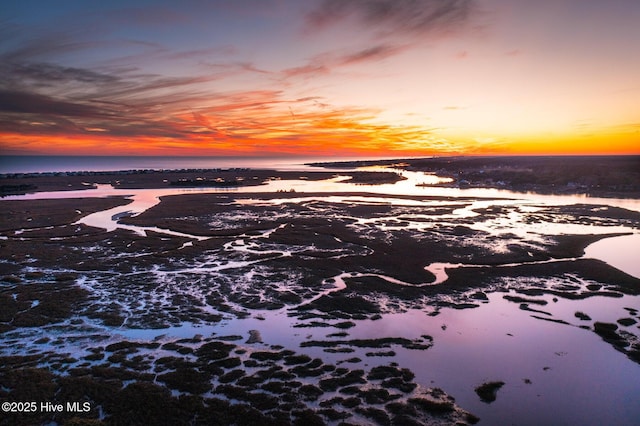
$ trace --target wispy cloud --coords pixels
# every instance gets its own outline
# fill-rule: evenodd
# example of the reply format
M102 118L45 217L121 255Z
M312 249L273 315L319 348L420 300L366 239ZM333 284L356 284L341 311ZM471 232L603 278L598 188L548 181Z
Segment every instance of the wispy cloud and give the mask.
M0 147L16 151L28 147L95 152L98 146L105 152L147 151L152 152L262 153L266 150L273 152L357 153L403 151L422 141L425 147L434 140L431 130L420 127L393 125L377 120L380 112L373 107L338 106L314 91L319 85L330 84L334 75L345 76L355 70L364 76L372 71L365 66L398 55L411 48L411 41L396 39L374 40L371 36L337 48L320 44L305 57L292 55L287 68L277 68L277 61L261 60L260 56L242 56L246 45L236 48L233 40L219 39L219 44L195 43L182 48L154 39L132 39L129 33L123 37L112 37L107 23L89 38L80 39L74 31L50 30L26 38L17 33L0 43ZM310 15L296 15L315 28L327 28L333 24L330 15L335 12L340 19L354 19L362 29L370 25L388 32L420 33L443 28L462 17L435 0L420 2L382 1L322 1ZM108 13L107 20L125 25L136 23L152 28L167 19L177 24L184 23L187 15L168 17L164 9L147 16L132 8L130 17L122 10ZM417 18L404 23L409 15Z
M308 63L308 64L283 70L282 73L285 77L316 77L329 74L331 72L331 68L330 64L326 63L322 60L317 58Z
M402 33L407 34L424 34L433 32L449 31L467 22L475 6L474 0L323 0L319 6L307 15L307 19L311 27L319 29L329 27L347 19L351 19L365 29L379 31L386 35Z
M403 47L385 44L380 44L375 46L352 53L343 56L340 62L344 65L365 62L382 60L397 54L403 51Z
M12 79L12 83L23 82L33 82L39 85L57 84L74 81L85 83L98 84L113 83L119 79L115 76L87 69L61 66L53 64L40 62L13 62L0 66L0 72L4 78Z
M328 75L340 68L360 64L372 63L383 60L398 54L406 50L407 46L402 45L382 44L373 45L375 46L349 51L342 49L338 51L326 52L315 56L309 60L306 64L296 67L285 69L280 72L285 78L294 77L315 78Z
M284 92L272 90L254 90L231 93L219 93L215 96L174 92L164 98L159 94L140 103L119 103L114 101L97 99L78 101L25 92L0 91L0 124L3 130L3 145L8 149L17 150L28 140L68 148L72 141L81 140L85 149L94 149L99 140L103 150L123 152L135 146L153 152L180 151L218 153L231 152L256 154L264 151L266 146L271 152L292 153L301 152L348 153L401 150L418 140L427 140L431 134L424 129L376 123L377 111L359 108L334 108L315 97L288 99Z
M471 22L477 9L476 0L323 0L305 16L307 32L313 33L336 30L359 34L360 48L342 47L316 55L304 65L290 68L284 71L285 76L314 78L330 74L340 67L385 60L414 48L425 41L462 30Z
M47 115L72 117L95 118L103 118L111 116L108 112L86 104L77 103L54 99L48 96L32 93L18 91L0 90L0 113Z

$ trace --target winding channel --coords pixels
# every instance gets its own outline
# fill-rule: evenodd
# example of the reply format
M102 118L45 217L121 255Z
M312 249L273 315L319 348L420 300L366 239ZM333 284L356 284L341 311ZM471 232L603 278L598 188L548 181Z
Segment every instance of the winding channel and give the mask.
M310 199L305 197L304 192L328 193L322 200L330 202L359 202L433 207L439 204L452 204L463 198L466 203L449 215L440 215L439 218L453 222L457 219L472 218L479 215L473 210L495 206L530 206L534 210L542 206L558 206L576 204L617 207L640 212L640 200L590 197L583 195L546 195L480 188L472 189L447 188L432 186L419 186L427 180L438 183L437 177L420 172L409 172L397 169L406 179L393 184L373 185L359 185L342 182L344 176L322 181L292 180L274 180L260 186L233 188L234 193L270 193L293 190L301 194L299 198L261 200L260 203L302 202ZM93 189L70 191L42 192L8 197L4 199L43 199L123 196L131 200L129 204L93 213L80 219L75 223L104 229L109 232L119 229L128 230L144 237L148 231L197 240L203 240L209 237L182 233L158 227L148 227L122 224L119 219L126 216L135 216L159 204L161 197L175 195L201 193L223 193L231 190L208 189L117 189L109 185L96 185ZM627 227L588 227L577 225L542 224L536 231L548 235L563 233L617 233L632 234L602 239L586 248L583 257L599 259L633 276L640 278L640 264L635 257L640 250L640 232ZM516 233L521 232L523 224L515 216L507 219L487 224L474 224L472 228L493 233L500 229ZM446 269L462 267L485 267L485 265L434 263L424 268L436 276L434 281L423 285L441 284L447 280ZM444 201L405 199L396 196L422 196L445 197L451 199ZM376 196L336 197L330 193L360 192L364 191ZM389 277L379 277L397 284L404 284ZM552 259L544 263L571 259ZM243 200L242 203L251 204L252 200ZM337 284L341 277L334 277ZM522 263L501 266L516 266ZM393 195L393 199L384 196Z

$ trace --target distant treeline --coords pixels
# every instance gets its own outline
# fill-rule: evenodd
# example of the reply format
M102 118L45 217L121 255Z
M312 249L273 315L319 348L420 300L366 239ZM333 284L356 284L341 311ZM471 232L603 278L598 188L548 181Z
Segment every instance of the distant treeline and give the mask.
M583 190L588 191L640 192L640 156L534 156L530 157L456 157L415 160L408 160L409 165L408 169L432 171L441 176L453 177L457 182L464 181L471 185L507 186L516 189L541 189L565 191Z
M453 179L453 185L464 186L489 187L528 191L553 192L579 192L596 194L616 193L628 196L640 195L640 156L462 156L383 160L369 161L365 160L334 163L314 163L315 166L338 168L349 168L369 166L390 166L412 171L422 171Z
M232 187L244 185L244 181L240 180L208 179L182 179L178 180L169 182L171 186L190 187Z
M30 184L18 184L14 185L0 185L0 195L23 194L29 191L33 191L33 190L37 189L37 186Z

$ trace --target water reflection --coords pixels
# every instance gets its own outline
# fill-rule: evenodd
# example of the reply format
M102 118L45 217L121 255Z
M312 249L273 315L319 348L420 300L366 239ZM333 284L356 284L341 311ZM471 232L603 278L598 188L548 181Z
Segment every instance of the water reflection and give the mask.
M477 308L464 310L443 309L438 317L430 317L418 312L398 316L376 325L378 333L402 333L403 329L432 334L434 338L434 347L418 356L406 351L397 355L400 365L409 364L416 373L419 382L441 387L456 397L456 402L479 416L482 424L516 424L520 425L565 424L597 425L610 424L614 412L617 424L633 424L640 416L640 406L630 403L630 396L640 393L639 367L608 345L592 332L536 319L522 311L517 304L504 301L502 293L489 294L489 302ZM627 306L640 306L640 297L627 296L621 299L607 298L594 298L580 301L562 299L544 308L554 311L554 318L565 318L577 324L574 312L583 310L598 318L611 320ZM481 402L473 388L484 382L493 380L505 381L506 385L500 390L497 400L490 405Z
M585 257L593 258L602 260L614 267L640 279L640 234L633 234L600 240L585 249Z
M516 424L520 425L567 424L596 425L611 424L611 413L616 412L616 425L632 425L640 415L640 406L632 403L632 396L640 394L640 382L636 380L639 368L589 331L538 320L522 312L517 305L502 298L506 293L489 294L489 302L476 308L462 310L442 309L437 317L418 310L388 315L377 321L356 321L356 326L349 330L349 339L374 339L381 336L395 336L411 339L424 334L434 337L434 346L424 352L393 348L397 353L393 360L415 372L418 383L442 388L456 397L456 403L482 418L480 424ZM311 338L322 338L321 330L293 328L296 320L287 316L284 311L266 311L242 321L230 321L220 325L206 327L189 324L165 330L120 330L121 334L128 338L151 340L163 335L187 337L197 334L207 335L212 333L248 336L249 330L258 329L265 341L287 347L296 347L298 351L334 364L347 357L365 357L368 367L388 364L384 359L367 358L361 349L349 354L328 353L316 348L299 348L300 343ZM579 301L559 299L548 307L557 317L576 322L574 311L583 310L602 320L615 321L615 314L621 312L625 306L640 306L640 296L626 296L622 298L593 298ZM489 380L501 380L506 383L495 402L489 405L480 401L474 390L475 386Z

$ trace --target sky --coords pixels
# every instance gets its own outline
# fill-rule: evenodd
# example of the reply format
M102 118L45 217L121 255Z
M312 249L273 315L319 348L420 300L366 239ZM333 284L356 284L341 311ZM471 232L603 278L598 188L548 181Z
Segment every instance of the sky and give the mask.
M640 0L246 0L210 1L114 0L44 1L20 0L0 4L0 154L91 155L378 156L556 154L640 154Z

